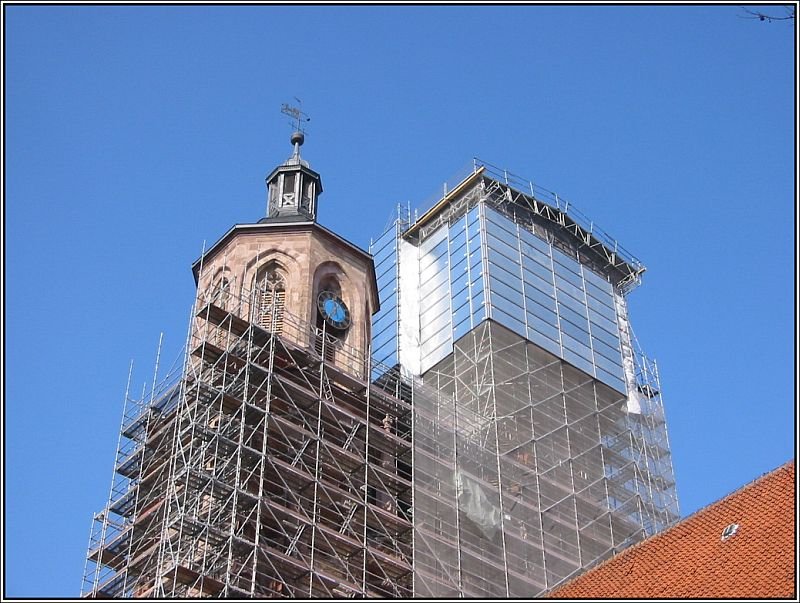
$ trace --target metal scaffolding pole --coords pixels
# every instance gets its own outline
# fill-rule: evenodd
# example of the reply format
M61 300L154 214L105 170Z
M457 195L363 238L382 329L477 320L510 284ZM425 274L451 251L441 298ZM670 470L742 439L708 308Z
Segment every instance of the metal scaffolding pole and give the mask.
M103 528L118 511L122 528L117 532L92 530L82 595L86 597L123 596L175 597L410 596L412 576L410 542L412 527L402 507L410 504L410 482L401 469L410 459L410 432L401 437L383 428L381 418L410 412L408 403L369 383L374 366L322 329L322 350L315 350L316 328L284 312L280 332L267 330L252 321L257 291L218 289L199 292L187 343L186 362L176 390L156 384L137 404L138 441L129 441L131 419L124 418L117 470L128 474L128 490L117 495L93 523ZM117 499L135 495L134 484L140 496L127 509L118 508ZM277 308L272 306L267 323L277 328ZM128 546L118 553L121 537Z

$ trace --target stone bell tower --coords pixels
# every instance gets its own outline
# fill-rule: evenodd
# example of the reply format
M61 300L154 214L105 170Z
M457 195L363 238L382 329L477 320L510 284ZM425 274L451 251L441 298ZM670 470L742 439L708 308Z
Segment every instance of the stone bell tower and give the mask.
M109 504L93 520L82 594L87 598L153 597L160 598L208 597L237 599L319 597L329 599L376 597L408 598L412 591L412 561L410 404L395 396L394 379L372 384L375 368L370 362L371 318L379 306L373 257L317 222L317 202L322 189L320 178L299 155L304 136L298 131L292 135L293 154L267 177L267 214L253 223L235 224L192 265L197 291L181 377L126 403Z
M276 333L302 347L312 346L319 354L324 346L325 359L343 368L361 373L371 335L371 317L379 306L373 261L368 253L317 223L317 203L322 190L321 178L300 155L300 148L304 141L304 133L296 130L291 137L293 154L266 177L267 197L267 214L256 223L235 225L192 265L200 296L210 293L221 299L245 300L246 307L236 309L251 322Z

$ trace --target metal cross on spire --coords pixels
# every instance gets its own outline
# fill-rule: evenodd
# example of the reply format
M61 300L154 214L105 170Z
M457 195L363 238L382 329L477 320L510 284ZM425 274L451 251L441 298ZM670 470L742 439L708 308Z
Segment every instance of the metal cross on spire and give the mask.
M281 107L281 112L286 115L290 116L293 120L292 124L297 132L305 133L302 124L306 122L310 121L310 117L301 110L302 105L302 101L296 97L293 97L299 106L295 107L285 103Z

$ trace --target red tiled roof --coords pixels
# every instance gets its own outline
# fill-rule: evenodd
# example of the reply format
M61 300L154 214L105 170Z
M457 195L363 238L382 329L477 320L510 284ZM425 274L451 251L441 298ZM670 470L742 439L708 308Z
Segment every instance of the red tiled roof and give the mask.
M550 593L552 598L760 598L795 597L795 464L793 460L697 512L666 531L656 535L626 550ZM739 524L735 534L722 541L723 529L732 524Z

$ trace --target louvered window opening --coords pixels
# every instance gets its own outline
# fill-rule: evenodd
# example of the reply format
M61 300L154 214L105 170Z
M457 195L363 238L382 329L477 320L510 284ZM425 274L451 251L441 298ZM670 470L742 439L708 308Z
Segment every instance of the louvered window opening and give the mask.
M335 348L339 343L339 339L335 337L329 332L324 335L321 326L317 331L315 339L315 350L318 355L323 356L323 346L324 348L324 359L332 363L335 359Z
M285 287L283 278L279 273L272 271L268 271L264 276L261 282L258 306L257 322L263 328L274 333L279 334L283 331L285 300Z
M259 309L259 324L266 330L276 333L281 333L283 329L284 312L285 302L285 290L281 289L274 289L270 288L262 291Z

